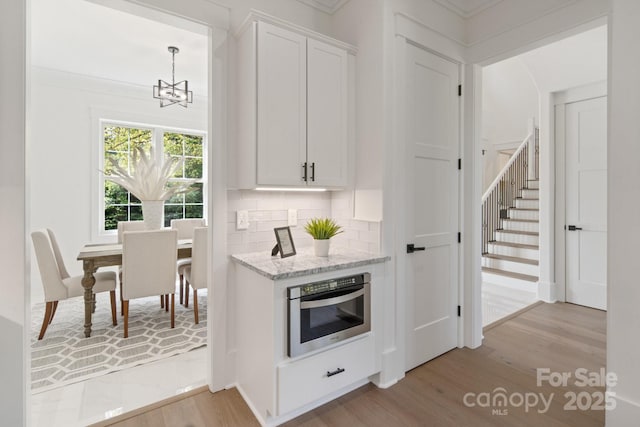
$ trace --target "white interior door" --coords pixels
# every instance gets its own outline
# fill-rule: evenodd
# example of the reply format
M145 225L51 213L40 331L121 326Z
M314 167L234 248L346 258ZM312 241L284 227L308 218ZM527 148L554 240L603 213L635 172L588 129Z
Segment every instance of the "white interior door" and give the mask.
M425 249L406 254L407 278L406 321L407 328L406 345L406 370L411 369L457 346L458 264L458 175L457 162L459 151L458 133L459 113L459 101L458 92L459 72L456 64L411 45L407 45L407 85L406 142L407 204L406 209L407 243Z
M606 309L606 298L607 254L606 250L607 234L607 216L607 97L600 97L566 105L566 232L566 301L599 309Z

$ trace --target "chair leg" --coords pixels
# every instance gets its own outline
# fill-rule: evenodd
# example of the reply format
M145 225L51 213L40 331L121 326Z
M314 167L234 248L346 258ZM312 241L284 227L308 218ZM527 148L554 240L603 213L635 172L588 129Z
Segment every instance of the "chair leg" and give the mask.
M47 302L46 305L44 317L43 322L40 333L38 339L39 341L43 338L49 324L53 309L54 303L52 302Z
M120 277L120 292L121 310L121 315L125 316L124 315L124 302L122 290L122 284L121 275Z
M55 315L57 309L58 303L58 301L54 301L53 304L53 309L51 315L49 319L49 323L50 325Z
M194 288L193 291L193 300L194 316L195 324L199 324L199 317L198 306L197 293L197 289Z
M188 281L185 281L185 288L184 301L185 301L184 305L187 309L189 305L189 293L190 285Z
M172 293L171 296L171 328L173 329L175 326L175 293Z
M185 275L181 274L179 276L179 284L180 300L180 304L184 304L183 300L184 286L184 276Z
M128 323L129 305L129 301L127 300L123 301L124 321L124 338L128 338Z
M111 308L112 320L113 326L117 326L116 301L115 290L111 290L113 291L110 291L110 298Z
M168 312L169 310L169 294L165 294L164 299L165 297L165 311ZM173 293L172 295L174 295Z
M160 304L161 308L165 308L165 302L164 295L161 295L160 298Z

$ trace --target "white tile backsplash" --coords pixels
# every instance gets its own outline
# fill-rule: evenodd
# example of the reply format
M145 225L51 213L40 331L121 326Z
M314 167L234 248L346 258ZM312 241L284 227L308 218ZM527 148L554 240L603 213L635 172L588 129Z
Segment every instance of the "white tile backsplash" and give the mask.
M363 221L353 219L353 191L310 193L284 192L271 192L247 190L229 190L227 194L228 200L228 209L227 246L229 254L262 251L270 251L275 244L273 228L287 226L287 209L297 209L298 225L291 228L294 243L297 248L312 246L313 240L304 230L304 224L313 217L333 217L345 231L334 238L335 244L379 254L380 242L380 223ZM235 218L237 210L249 210L249 224L248 230L236 230Z

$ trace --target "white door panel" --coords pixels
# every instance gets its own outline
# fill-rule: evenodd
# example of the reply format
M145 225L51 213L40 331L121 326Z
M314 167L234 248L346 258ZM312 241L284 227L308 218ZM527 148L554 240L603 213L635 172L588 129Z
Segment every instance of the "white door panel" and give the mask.
M459 110L458 85L458 65L413 46L407 45L407 125L406 157L407 203L406 210L407 242L426 249L406 255L406 277L407 281L406 306L407 340L406 370L411 369L455 347L457 343L458 257L457 233L458 229L458 180L457 159L459 154L458 131Z
M566 123L566 224L576 226L578 230L566 232L566 301L578 304L606 310L606 239L607 204L606 135L606 114L607 106L606 97L592 99L568 104L565 111Z
M302 165L306 160L306 119L307 115L306 70L306 37L260 21L258 28L258 40L257 77L258 81L257 108L258 131L257 158L257 183L261 185L273 185L296 186L302 183Z
M308 75L307 82L308 86L307 145L307 159L309 166L313 165L313 169L309 173L313 180L308 182L309 186L332 187L346 186L348 169L347 160L348 155L347 132L347 105L348 97L347 88L348 68L346 51L312 39L308 39Z

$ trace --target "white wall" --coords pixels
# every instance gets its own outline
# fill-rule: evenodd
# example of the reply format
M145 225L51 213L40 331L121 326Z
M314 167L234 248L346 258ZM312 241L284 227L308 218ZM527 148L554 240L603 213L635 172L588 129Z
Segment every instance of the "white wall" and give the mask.
M26 229L29 221L25 214L28 190L25 180L25 129L26 89L27 3L22 0L4 1L0 21L0 93L5 94L0 101L0 127L2 134L0 141L0 224L0 269L3 273L0 282L0 335L3 349L0 353L0 417L3 425L22 426L28 422L27 405L28 400L27 387L29 375L26 371L30 358L26 351L27 343L25 325L30 325L26 318L29 312L26 285L28 278L28 258L26 254Z
M153 99L149 87L141 87L100 79L43 69L34 67L31 82L31 149L28 157L31 167L30 181L31 193L29 198L31 231L43 228L51 228L57 236L67 269L71 275L82 275L82 264L75 259L83 244L97 241L97 197L99 173L97 164L99 131L97 120L101 118L137 122L207 131L206 99L198 98L186 109L178 107L160 108L157 100ZM31 270L32 278L32 304L43 302L43 293L37 263L33 261Z
M638 283L640 268L638 261L638 242L640 238L640 227L637 222L640 212L640 169L637 162L640 157L640 81L640 56L636 53L637 42L640 38L640 3L636 0L612 0L613 11L610 21L609 85L608 90L609 109L608 124L608 239L607 243L608 257L607 370L616 373L619 379L618 385L611 390L617 393L617 410L607 412L606 425L612 427L636 425L640 417L640 342L637 336L640 326L638 311L640 304L640 287Z
M537 88L526 66L519 57L514 57L488 66L482 69L482 134L484 154L483 159L484 164L483 191L486 191L504 165L502 161L504 156L499 155L500 150L517 148L527 135L529 120L533 118L538 123L539 100Z

